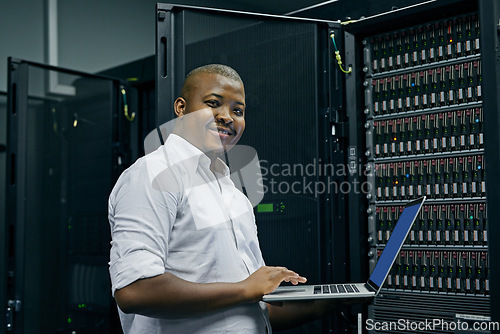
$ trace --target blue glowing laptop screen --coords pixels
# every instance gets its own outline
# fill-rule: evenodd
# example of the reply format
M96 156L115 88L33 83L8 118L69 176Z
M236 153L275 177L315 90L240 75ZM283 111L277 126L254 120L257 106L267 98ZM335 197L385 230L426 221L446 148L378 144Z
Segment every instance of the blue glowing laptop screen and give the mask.
M369 279L379 287L383 284L386 277L404 241L421 206L421 203L406 207L403 211L377 263Z

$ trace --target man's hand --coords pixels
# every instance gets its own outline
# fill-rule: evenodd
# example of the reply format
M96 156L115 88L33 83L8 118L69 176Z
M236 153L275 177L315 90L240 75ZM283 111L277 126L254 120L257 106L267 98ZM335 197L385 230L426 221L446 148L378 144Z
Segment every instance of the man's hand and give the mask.
M283 282L290 282L295 285L299 283L305 283L307 279L292 271L284 267L273 267L263 266L256 271L246 279L241 282L244 287L248 302L256 302L261 300L262 296L272 292Z

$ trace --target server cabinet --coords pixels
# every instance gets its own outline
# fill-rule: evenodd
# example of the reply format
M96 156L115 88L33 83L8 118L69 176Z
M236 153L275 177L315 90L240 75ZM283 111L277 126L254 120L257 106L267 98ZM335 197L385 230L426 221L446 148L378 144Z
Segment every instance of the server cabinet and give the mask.
M244 81L246 97L246 129L239 143L256 149L260 164L264 189L264 198L255 208L260 244L266 264L286 266L304 275L313 283L327 280L341 282L348 279L345 244L337 241L344 240L346 225L332 230L332 216L343 217L346 198L340 191L346 175L335 169L344 167L344 141L331 135L331 122L338 120L337 105L342 88L340 75L332 69L332 43L329 36L332 31L339 33L340 25L336 22L293 18L182 6L157 4L157 68L156 89L157 125L161 126L173 118L173 103L188 72L199 66L212 63L229 65L238 71ZM309 333L322 331L319 326L312 325L302 330ZM339 248L334 253L332 247Z
M6 272L7 238L7 231L5 228L6 210L6 195L5 191L6 185L6 178L1 176L6 176L6 153L7 131L7 94L4 92L0 92L0 246L0 273L4 273ZM0 288L0 305L6 305L7 301L6 296L6 291L2 288ZM4 287L6 283L6 277L2 274L0 277L0 287ZM0 318L0 328L4 328L5 324L3 319Z
M345 27L346 59L354 68L353 75L345 78L348 119L356 119L359 127L349 134L349 139L358 149L367 173L367 180L372 186L365 199L354 203L351 211L366 212L366 219L362 219L367 238L358 242L369 245L369 262L360 261L360 272L364 267L371 271L392 230L404 203L408 200L426 195L428 199L387 279L384 289L369 308L365 328L374 333L427 332L452 333L492 333L498 331L498 324L490 323L492 307L490 291L494 289L490 281L494 277L490 264L495 246L494 209L498 203L498 182L494 165L487 160L498 160L498 132L487 123L498 121L498 64L492 60L498 55L498 8L490 1L437 1L360 20ZM433 322L431 326L424 326L428 321Z
M112 333L111 318L115 308L110 292L108 268L110 232L107 217L107 199L114 181L125 164L122 136L125 131L121 123L124 104L120 91L125 88L119 80L9 58L7 165L6 191L7 197L6 223L1 226L2 245L1 290L2 306L6 316L1 318L2 331L9 333Z

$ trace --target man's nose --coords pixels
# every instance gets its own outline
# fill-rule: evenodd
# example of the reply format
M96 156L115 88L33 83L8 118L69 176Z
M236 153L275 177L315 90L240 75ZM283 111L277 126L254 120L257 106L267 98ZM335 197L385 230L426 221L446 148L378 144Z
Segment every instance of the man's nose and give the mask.
M215 115L214 116L217 121L222 122L225 124L231 123L234 121L232 117L230 108L228 107L223 106L223 107L217 109L217 111Z

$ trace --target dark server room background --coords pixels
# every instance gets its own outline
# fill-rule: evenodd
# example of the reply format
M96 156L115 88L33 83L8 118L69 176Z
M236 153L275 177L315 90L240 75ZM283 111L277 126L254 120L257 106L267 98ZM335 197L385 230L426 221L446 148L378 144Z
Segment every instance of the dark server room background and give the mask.
M375 1L360 0L306 1L194 1L169 4L150 1L67 2L26 0L0 4L0 46L0 146L0 333L122 333L108 274L110 234L107 218L107 198L120 173L145 153L143 141L151 131L173 118L172 104L188 71L207 63L222 63L236 68L244 80L248 107L246 131L241 143L255 148L262 166L321 165L345 166L345 173L302 175L266 175L276 184L306 183L367 186L364 190L310 192L268 191L255 210L262 252L267 265L284 265L306 275L312 284L367 281L406 201L426 195L428 199L392 268L380 295L372 303L347 307L329 317L281 333L401 333L397 330L368 329L366 319L383 324L404 319L417 323L436 318L451 323L467 323L467 327L441 329L440 333L498 333L487 324L500 321L500 270L496 240L500 235L493 209L500 206L498 166L500 162L498 105L500 97L500 4L497 0ZM425 329L402 331L410 333L436 333ZM342 57L342 69L338 66L335 51Z

